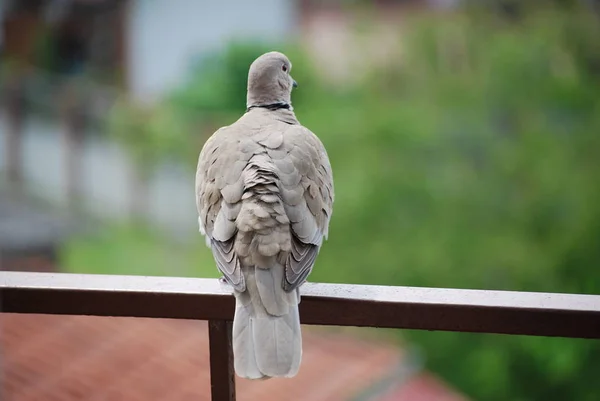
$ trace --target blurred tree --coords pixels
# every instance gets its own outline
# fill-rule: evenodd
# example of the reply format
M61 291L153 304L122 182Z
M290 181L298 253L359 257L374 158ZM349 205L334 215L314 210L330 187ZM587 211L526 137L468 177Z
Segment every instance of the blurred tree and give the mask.
M311 279L365 283L538 291L600 293L600 271L594 268L600 261L600 183L598 179L600 140L600 109L599 78L590 62L600 55L598 21L586 13L541 10L525 13L517 27L500 23L495 17L477 13L477 18L431 18L417 21L408 38L404 69L376 70L365 84L364 95L346 108L321 102L302 121L323 137L333 161L337 196L330 240L323 249ZM410 332L404 334L424 348L430 367L477 400L595 400L598 395L593 377L600 375L600 344L590 341L447 333Z

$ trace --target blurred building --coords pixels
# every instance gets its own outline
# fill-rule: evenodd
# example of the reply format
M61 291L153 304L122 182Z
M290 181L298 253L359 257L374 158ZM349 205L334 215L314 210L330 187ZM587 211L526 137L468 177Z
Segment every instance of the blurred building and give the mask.
M165 401L210 400L209 344L207 322L157 319L30 315L4 315L0 345L4 350L4 375L1 383L6 400L17 401L56 400L65 401L85 400L136 401L160 400ZM293 379L273 379L266 381L251 381L237 378L237 400L342 401L465 401L465 398L431 374L423 371L395 346L336 332L305 328L303 362L298 375Z
M232 39L241 37L269 40L284 40L294 34L296 15L294 2L271 0L258 0L251 2L228 0L216 2L201 2L193 0L180 0L176 2L164 2L149 0L130 0L126 1L104 0L12 0L3 7L3 32L6 56L19 59L48 68L59 74L74 75L86 70L121 84L139 99L153 98L174 87L186 74L192 61L204 53L221 48ZM55 55L43 54L43 45L55 47ZM38 41L44 32L52 40L41 45Z
M356 2L340 0L322 2L311 0L298 0L282 1L274 0L201 2L192 0L180 0L176 2L162 2L151 0L7 0L0 14L3 23L2 35L6 56L23 60L61 74L72 75L91 70L97 75L121 84L137 97L144 100L156 97L180 83L194 60L207 53L221 48L233 39L254 39L275 43L299 36L315 54L328 62L339 63L351 60L352 43L348 39L349 26L357 21L350 5ZM390 28L397 28L405 14L416 10L454 7L460 0L377 0L370 4L379 27L372 42L380 52L390 50ZM39 42L44 34L49 41ZM54 55L50 55L49 46L55 49Z
M0 168L22 178L24 188L59 204L69 204L77 192L86 209L104 218L122 218L130 215L132 164L121 148L107 139L100 129L114 101L123 90L141 101L153 100L181 82L192 63L209 52L219 50L232 39L241 37L269 41L281 41L295 34L297 13L295 3L274 0L205 2L182 0L175 2L161 2L150 0L7 0L0 4L2 59L11 61L11 72L20 74L21 91L26 99L26 107L6 104L0 119L0 150L4 156ZM149 220L161 227L179 233L188 233L196 229L195 207L188 188L191 177L177 166L159 166L149 186ZM84 112L84 121L72 121L74 107ZM73 88L80 93L85 89L84 100L72 101ZM70 85L83 76L86 87ZM17 82L11 75L5 83L13 85ZM40 114L51 118L40 119Z

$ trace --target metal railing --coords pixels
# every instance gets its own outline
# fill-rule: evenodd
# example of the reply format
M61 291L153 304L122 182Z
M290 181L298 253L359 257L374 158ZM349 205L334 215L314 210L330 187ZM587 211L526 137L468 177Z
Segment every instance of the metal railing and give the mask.
M600 339L600 295L590 295L428 288L308 283L302 287L301 320L303 324L354 326L547 336ZM23 313L197 319L209 321L211 389L213 400L235 400L235 381L231 343L231 323L234 312L234 299L228 286L215 279L197 279L189 278L0 272L0 312Z

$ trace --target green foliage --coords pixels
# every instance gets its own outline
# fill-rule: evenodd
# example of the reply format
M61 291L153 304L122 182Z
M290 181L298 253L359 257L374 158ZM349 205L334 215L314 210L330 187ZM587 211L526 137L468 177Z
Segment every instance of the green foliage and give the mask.
M266 45L258 43L234 42L223 52L217 52L206 55L193 64L189 79L181 89L174 92L170 98L171 102L177 107L193 115L216 113L239 113L245 109L246 92L248 68L257 55L270 50Z
M539 8L535 12L524 10L518 20L509 22L481 13L414 19L405 31L403 58L373 71L351 89L327 87L314 72L327 66L311 65L296 45L283 48L295 64L292 73L301 86L292 94L298 118L322 138L333 164L336 187L336 199L329 240L322 250L310 280L356 283L586 293L600 293L600 157L600 40L600 24L592 14ZM600 345L594 341L452 333L403 332L405 336L423 347L429 367L476 400L595 400L598 394L596 380L600 375ZM194 68L189 82L167 100L174 113L157 125L163 132L169 125L193 127L188 135L181 129L179 146L199 152L202 141L220 126L231 123L244 109L247 69L253 59L268 47L237 43L221 55L212 56ZM155 133L123 124L130 148L143 153L165 148Z
M547 12L529 16L516 26L468 19L415 21L415 28L408 38L405 68L374 71L360 96L347 104L318 103L318 110L297 109L300 119L324 139L334 166L337 197L329 241L324 247L310 280L381 284L561 292L600 293L600 271L594 267L600 262L600 161L597 156L600 149L600 111L599 77L596 61L600 53L597 42L590 42L587 35L598 30L598 22L578 14L564 15ZM599 376L600 345L589 341L446 333L409 332L404 334L424 348L429 367L477 400L596 399L594 378Z
M218 272L213 266L212 255L206 247L191 247L184 244L174 243L163 236L144 227L127 225L114 225L103 229L92 237L83 237L73 238L62 251L61 262L67 272L93 274L115 274L196 277L218 277Z

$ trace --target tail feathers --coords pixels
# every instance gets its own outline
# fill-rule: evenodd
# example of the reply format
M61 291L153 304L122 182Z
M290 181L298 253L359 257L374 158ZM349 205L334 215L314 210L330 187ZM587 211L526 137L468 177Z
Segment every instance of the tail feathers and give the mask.
M236 293L236 309L233 327L233 340L234 362L235 371L238 376L250 379L259 379L273 377L292 377L296 375L300 366L302 351L302 344L298 305L298 298L296 290L288 293L281 288L281 281L276 280L272 283L268 280L262 281L268 277L257 270L255 277L253 273L248 275L246 292L242 293Z
M247 307L239 305L239 301L236 301L236 308L233 326L233 339L234 367L236 374L241 377L249 379L261 379L265 376L260 370L256 359L252 325L253 323L249 315Z
M292 377L297 374L301 360L302 346L298 307L290 307L290 313L280 317L273 317L257 319L252 322L252 329L257 366L264 375L272 377Z

